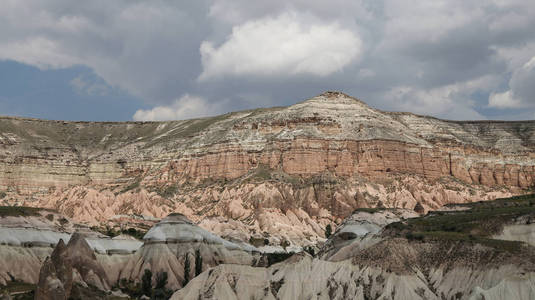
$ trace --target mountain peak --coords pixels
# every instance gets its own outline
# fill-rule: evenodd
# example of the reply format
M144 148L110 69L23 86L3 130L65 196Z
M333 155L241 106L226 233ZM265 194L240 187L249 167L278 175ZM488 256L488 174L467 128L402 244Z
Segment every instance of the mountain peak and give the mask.
M356 98L342 92L338 91L326 91L310 99L303 102L303 103L320 102L335 104L358 104L362 106L369 107L366 103Z

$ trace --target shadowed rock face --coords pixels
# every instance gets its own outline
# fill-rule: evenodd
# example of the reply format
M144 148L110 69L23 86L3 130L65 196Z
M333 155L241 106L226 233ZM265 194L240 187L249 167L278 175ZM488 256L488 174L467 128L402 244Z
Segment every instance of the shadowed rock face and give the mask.
M92 249L81 234L74 233L66 246L62 239L57 245L49 258L48 256L41 268L36 293L36 299L44 300L51 299L68 299L71 294L74 284L77 283L85 287L95 288L101 290L110 290L110 285L109 280L105 271L98 261Z
M62 239L60 240L50 257L47 257L41 268L39 275L39 279L36 292L36 299L68 299L71 292L73 281L72 263L70 259L66 258L66 246Z
M109 123L49 121L13 118L0 118L0 189L7 192L2 202L55 208L78 221L94 224L109 222L112 216L120 214L141 214L161 218L177 210L196 222L209 218L201 225L222 235L239 236L243 240L267 238L272 246L287 242L300 245L322 240L325 226L330 223L338 223L356 208L381 206L413 209L417 206L422 213L455 202L467 202L517 194L534 185L534 161L535 121L514 122L478 121L455 122L406 113L393 113L376 110L356 99L340 93L329 92L288 107L243 111L210 118L182 121Z

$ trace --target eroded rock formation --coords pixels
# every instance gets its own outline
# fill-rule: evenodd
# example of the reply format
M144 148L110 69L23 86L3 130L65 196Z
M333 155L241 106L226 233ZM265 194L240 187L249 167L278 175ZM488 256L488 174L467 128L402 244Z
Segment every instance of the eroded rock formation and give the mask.
M535 231L535 210L533 206L535 196L495 201L485 204L464 206L464 210L435 212L415 219L411 211L401 210L377 209L355 212L345 220L325 245L316 259L303 252L267 268L223 264L203 273L173 295L172 299L397 299L531 299L535 297L535 247L529 242Z
M328 92L306 101L287 107L243 111L210 118L183 121L107 123L50 121L14 118L0 118L0 191L6 193L0 202L54 208L78 221L94 224L112 224L114 215L144 215L162 218L172 212L181 212L196 223L209 218L204 224L210 229L220 229L235 236L237 231L247 230L239 237L243 240L266 238L273 245L279 244L306 245L322 240L325 225L339 223L356 208L381 206L413 209L417 206L423 213L448 203L476 201L521 193L534 185L534 160L535 122L467 121L448 121L406 113L393 113L376 110L356 99L340 93Z
M56 212L45 209L22 207L0 207L0 285L5 285L12 280L35 284L38 282L39 271L47 256L51 256L52 251L60 241L70 242L71 234L76 231L84 233L84 239L102 264L110 278L116 280L119 272L118 266L122 265L143 243L130 237L119 236L112 238L91 230L86 227L75 224L71 220Z
M110 281L104 269L100 264L97 259L94 252L81 234L74 233L66 246L62 239L57 245L49 258L48 256L41 268L35 298L41 300L51 300L68 299L71 295L73 288L77 288L77 284L85 288L96 289L105 291L110 290Z
M120 278L135 281L140 281L146 268L154 274L167 271L168 277L167 287L173 290L177 290L183 286L186 278L194 278L199 272L220 264L255 265L260 258L258 251L253 247L247 244L236 244L223 239L195 225L184 216L180 214L173 214L165 218L150 229L145 236L143 246L129 259L120 272ZM197 264L199 269L194 268Z

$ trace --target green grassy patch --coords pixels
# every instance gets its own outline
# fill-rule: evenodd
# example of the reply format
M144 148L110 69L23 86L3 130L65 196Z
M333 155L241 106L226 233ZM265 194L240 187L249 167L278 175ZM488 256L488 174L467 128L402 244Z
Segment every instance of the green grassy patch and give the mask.
M22 216L40 216L39 211L44 210L41 208L28 207L18 206L0 206L0 217L15 216L15 217Z
M377 208L358 208L353 211L353 213L360 212L375 213L387 210L387 208L375 207Z
M469 208L468 210L460 211L442 211L432 212L425 216L392 223L386 226L384 234L398 236L403 236L409 240L414 240L421 241L425 240L458 241L472 242L504 251L514 252L518 251L524 246L524 242L514 241L508 241L492 239L491 236L500 232L505 225L513 223L515 219L524 216L528 216L535 217L535 195L526 195L516 197L499 199L492 201L470 203L461 205Z
M10 294L14 294L12 298L15 299L33 299L36 288L36 285L19 281L11 281L4 286L0 285L0 296L5 293Z

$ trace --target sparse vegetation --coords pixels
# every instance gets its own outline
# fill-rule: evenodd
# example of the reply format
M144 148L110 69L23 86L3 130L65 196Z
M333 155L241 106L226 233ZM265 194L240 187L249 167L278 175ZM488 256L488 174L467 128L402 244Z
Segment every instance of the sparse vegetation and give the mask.
M201 274L202 272L202 256L200 255L200 251L198 248L195 252L195 277Z
M267 180L271 179L271 172L270 168L266 165L260 164L253 172L253 173L251 177L254 180L259 180L264 181L262 180Z
M108 226L104 227L92 226L91 230L99 232L112 238L121 234L129 235L137 239L142 240L144 236L147 232L146 230L137 229L131 227L127 229L117 230Z
M269 239L261 237L255 237L251 236L249 239L249 243L254 246L257 247L261 247L269 244Z
M535 195L527 195L523 196L471 203L457 205L469 207L469 210L457 211L444 211L432 212L425 216L406 220L401 222L392 223L387 226L384 234L392 234L398 236L403 236L409 240L414 241L439 240L444 241L463 241L476 243L504 251L515 252L520 250L524 243L517 241L508 241L492 239L491 236L500 232L504 226L521 217L535 218L535 208L532 204L535 200Z
M129 235L136 238L137 239L142 240L145 235L148 232L146 231L133 228L129 228L121 231L122 235L123 234Z
M387 208L381 207L377 207L373 208L358 208L353 211L353 213L359 212L376 213L382 211L387 210Z
M331 224L328 224L325 229L325 237L328 238L332 235L332 229Z
M15 206L0 206L0 217L14 216L15 217L24 216L22 217L31 216L40 216L39 211L45 209L31 207Z
M2 199L6 197L7 196L6 192L2 191L0 191L0 199Z
M315 251L313 247L311 246L307 246L302 249L309 254L314 257L315 255Z
M268 262L268 266L281 262L289 258L296 253L292 252L276 252L274 253L266 253L265 255L267 256Z
M160 272L156 273L154 289L152 283L152 278L153 274L149 269L145 269L142 277L141 284L138 282L136 283L131 280L127 280L124 278L121 279L117 287L124 293L128 295L133 298L137 299L143 296L149 297L150 299L159 300L164 300L169 299L172 295L173 291L166 288L168 280L168 276L167 272Z
M176 194L177 194L179 190L177 185L171 185L157 189L155 189L156 193L162 197L163 198L171 198Z
M189 282L190 278L189 279L190 269L190 264L189 257L188 253L185 254L184 267L184 278L182 284L184 287Z
M132 190L134 190L140 187L140 185L141 179L137 178L134 182L122 189L119 193L120 194L122 194Z
M34 299L34 297L36 286L35 284L26 283L15 279L11 277L11 281L7 282L6 286L0 285L0 298L4 294L14 294L11 299L18 299L23 300L30 299Z
M152 272L149 270L147 269L146 268L142 277L142 281L141 290L142 294L149 297L151 296L152 284Z

